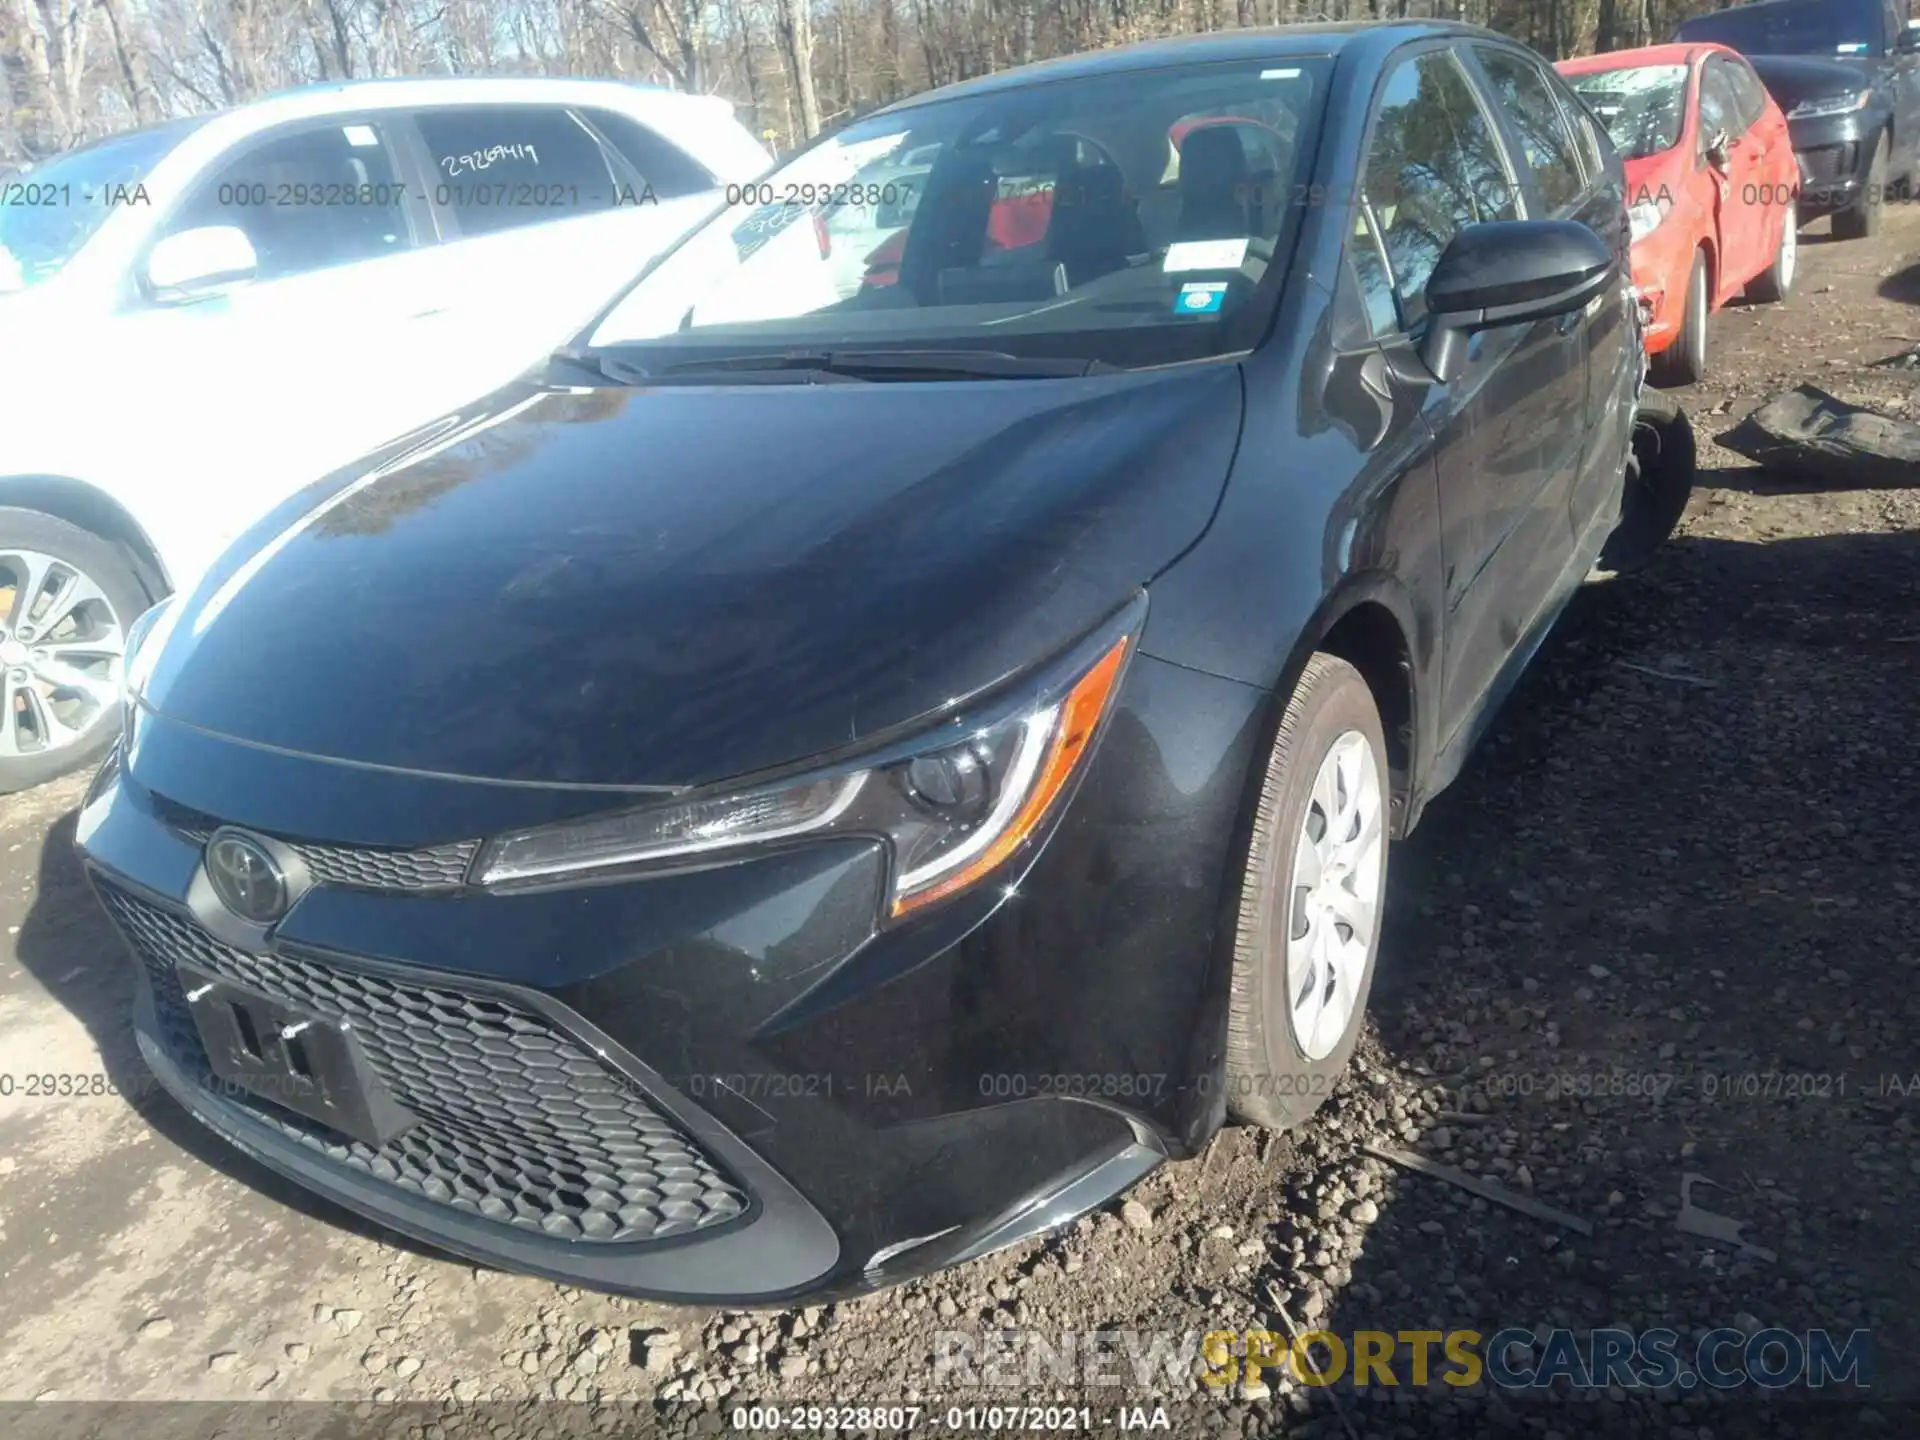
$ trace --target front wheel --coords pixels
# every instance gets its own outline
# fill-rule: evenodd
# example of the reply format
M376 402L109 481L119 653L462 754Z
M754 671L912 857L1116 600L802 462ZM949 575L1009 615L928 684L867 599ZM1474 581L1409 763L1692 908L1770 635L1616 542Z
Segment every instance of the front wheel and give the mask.
M1694 260L1684 301L1681 328L1671 345L1650 360L1649 377L1657 385L1665 387L1687 386L1700 382L1707 374L1709 317L1711 308L1710 274L1705 251L1697 251Z
M1605 542L1591 578L1606 579L1644 567L1678 528L1690 502L1697 470L1697 444L1691 422L1675 398L1649 388L1642 393L1634 423L1618 522Z
M1235 937L1225 1067L1228 1109L1239 1119L1280 1129L1297 1125L1327 1099L1357 1044L1373 974L1385 891L1390 796L1382 726L1369 686L1351 663L1318 652L1310 658L1284 712L1261 782L1247 854Z
M1759 303L1777 303L1785 300L1791 293L1797 267L1797 239L1798 221L1797 202L1789 199L1782 218L1782 233L1773 263L1749 287L1748 298Z
M57 777L99 756L118 734L120 670L127 627L149 603L130 562L117 546L97 535L40 512L0 506L0 793L13 793Z

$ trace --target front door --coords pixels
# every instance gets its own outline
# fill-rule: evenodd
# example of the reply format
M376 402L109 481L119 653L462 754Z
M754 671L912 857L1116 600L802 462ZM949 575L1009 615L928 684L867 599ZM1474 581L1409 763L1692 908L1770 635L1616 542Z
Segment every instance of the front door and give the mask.
M1701 70L1699 142L1715 188L1714 212L1717 259L1713 298L1716 304L1731 298L1772 261L1771 228L1754 222L1766 212L1755 203L1768 176L1763 137L1750 131L1751 120L1744 105L1730 62L1714 55L1705 62Z
M429 194L445 237L434 278L433 318L424 335L435 392L453 405L503 384L569 340L656 255L720 201L711 176L682 153L626 116L552 104L441 106L412 113ZM644 173L615 142L652 161Z
M117 423L139 438L142 470L135 483L165 488L154 539L186 577L290 492L423 422L416 341L434 256L406 175L395 167L385 132L376 120L364 118L313 124L253 139L206 178L158 228L161 235L215 224L245 231L259 259L254 280L188 300L160 301L143 294L131 276L128 299L110 324L113 362L133 382L119 388Z
M1579 460L1586 395L1584 337L1577 325L1555 320L1483 332L1472 339L1467 367L1453 382L1431 390L1425 411L1436 442L1448 617L1440 735L1443 743L1481 708L1488 689L1550 603L1572 553L1569 499ZM1432 48L1401 63L1387 78L1369 140L1363 201L1385 248L1405 345L1425 330L1425 284L1453 236L1472 224L1522 218L1519 178L1481 98L1450 48Z

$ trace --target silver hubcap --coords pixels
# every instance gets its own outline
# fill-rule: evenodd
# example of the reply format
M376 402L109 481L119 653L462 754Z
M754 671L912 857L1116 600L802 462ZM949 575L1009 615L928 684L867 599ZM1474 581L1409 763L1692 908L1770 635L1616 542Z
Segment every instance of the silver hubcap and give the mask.
M124 631L99 585L69 562L36 551L0 549L0 713L0 760L42 755L77 744L117 702Z
M1383 785L1372 747L1359 731L1348 731L1337 739L1321 763L1295 849L1289 890L1291 901L1286 954L1289 1016L1296 1044L1308 1059L1323 1059L1337 1047L1352 1019L1377 929L1384 877Z
M1693 298L1692 337L1696 355L1703 361L1707 353L1707 331L1709 314L1708 283L1706 275L1702 271L1700 284L1696 287Z
M1797 207L1790 204L1784 216L1783 233L1779 252L1778 267L1780 286L1783 290L1791 285L1797 261Z

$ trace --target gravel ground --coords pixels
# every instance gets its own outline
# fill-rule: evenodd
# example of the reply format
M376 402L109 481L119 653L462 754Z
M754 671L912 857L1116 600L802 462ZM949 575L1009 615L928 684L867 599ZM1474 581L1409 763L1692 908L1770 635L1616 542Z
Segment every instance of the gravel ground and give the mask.
M1468 770L1392 860L1390 919L1369 1038L1335 1100L1296 1135L1230 1128L1196 1161L1165 1167L1110 1211L981 1263L855 1303L752 1315L667 1309L484 1272L410 1248L295 1193L203 1138L168 1100L140 1089L120 960L68 854L77 780L1 803L0 1071L99 1072L120 1092L52 1103L0 1097L0 1378L1 1428L81 1434L179 1422L184 1432L391 1428L400 1433L719 1433L736 1403L920 1404L923 1430L957 1406L1085 1404L1096 1430L1163 1412L1173 1432L1326 1436L1920 1434L1919 1322L1920 1081L1916 696L1920 696L1920 492L1786 490L1711 440L1774 390L1808 377L1848 399L1914 415L1917 376L1868 364L1920 341L1920 214L1902 213L1872 242L1806 245L1801 292L1785 307L1732 310L1714 322L1716 380L1688 394L1708 467L1681 536L1648 573L1586 592ZM1313 1387L1270 1369L1260 1385L1215 1391L1176 1343L1209 1330L1499 1330L1673 1329L1685 1344L1715 1328L1872 1331L1871 1389L1814 1412L1746 1390L1504 1392L1429 1384ZM993 1336L1124 1332L1112 1371L1045 1369L993 1384ZM1413 1151L1552 1207L1576 1223L1536 1218L1375 1156L1367 1146ZM333 1407L108 1411L98 1401L336 1401ZM1684 1182L1695 1206L1743 1226L1744 1245L1680 1232Z

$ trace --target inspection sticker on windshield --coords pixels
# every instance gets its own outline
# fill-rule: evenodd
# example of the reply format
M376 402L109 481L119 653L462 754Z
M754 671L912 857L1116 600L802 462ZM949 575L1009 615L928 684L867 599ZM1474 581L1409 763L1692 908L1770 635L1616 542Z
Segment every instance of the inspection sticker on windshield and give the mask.
M349 145L356 148L377 148L380 142L377 134L373 127L363 124L350 124L343 127L343 134Z
M1207 314L1218 313L1223 307L1228 287L1227 282L1190 282L1182 286L1174 302L1174 312L1184 314Z
M1238 269L1243 262L1248 246L1247 238L1178 242L1169 245L1163 265L1163 273L1198 270Z

